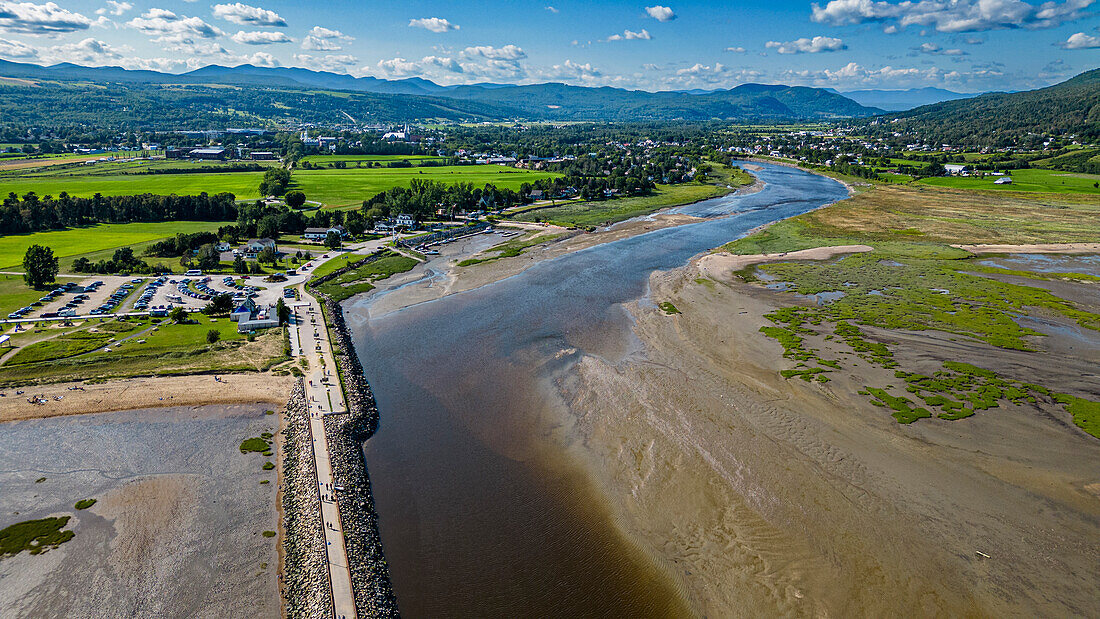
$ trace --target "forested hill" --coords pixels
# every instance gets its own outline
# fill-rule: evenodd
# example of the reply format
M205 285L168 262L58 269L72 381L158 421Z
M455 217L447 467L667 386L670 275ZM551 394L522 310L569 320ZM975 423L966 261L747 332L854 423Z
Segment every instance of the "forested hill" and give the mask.
M389 81L290 68L234 67L211 66L181 75L107 67L85 67L69 64L46 66L0 61L0 123L53 127L79 125L110 129L146 128L163 129L209 128L221 126L268 126L301 123L342 124L352 120L363 123L427 120L564 120L605 121L672 120L800 121L869 116L882 111L861 105L837 93L817 88L748 84L727 90L700 93L632 91L614 88L591 88L552 83L522 86L506 85L481 85L445 87L420 79Z
M797 120L868 116L881 110L865 107L841 95L823 89L777 85L746 84L729 90L720 90L699 94L635 91L605 87L592 88L550 83L545 84L487 89L479 86L463 86L437 95L440 96L503 105L521 110L525 116L555 120L710 120Z
M997 146L1032 145L1044 135L1075 135L1084 142L1100 142L1100 69L1093 69L1062 83L1042 89L1015 93L991 93L968 99L944 102L920 107L904 112L893 113L879 119L879 127L891 131L907 131L915 133L927 142L957 145L986 145Z

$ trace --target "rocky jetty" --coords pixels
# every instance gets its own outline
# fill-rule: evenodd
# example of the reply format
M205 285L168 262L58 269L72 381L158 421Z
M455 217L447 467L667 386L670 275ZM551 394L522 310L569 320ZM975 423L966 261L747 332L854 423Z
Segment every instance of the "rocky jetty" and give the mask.
M324 421L335 485L345 489L334 493L340 509L358 616L363 617L399 617L396 598L393 593L382 545L370 482L361 444L373 435L378 425L379 415L370 387L365 378L340 306L322 293L314 293L321 299L330 328L332 345L348 409L348 414L327 416ZM319 283L382 257L386 253L380 252L319 279Z
M285 556L283 588L287 618L301 618L332 617L334 608L327 567L326 547L320 511L319 485L313 463L313 443L310 436L308 411L303 382L299 380L293 391L286 408L283 448L283 473L282 502L285 538Z

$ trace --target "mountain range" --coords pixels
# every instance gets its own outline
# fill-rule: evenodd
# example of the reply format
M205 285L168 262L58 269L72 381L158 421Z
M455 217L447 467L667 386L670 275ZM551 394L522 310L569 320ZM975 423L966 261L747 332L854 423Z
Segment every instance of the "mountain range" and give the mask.
M933 104L890 115L888 122L880 124L886 132L912 131L935 144L1010 146L1025 144L1031 146L1039 145L1051 135L1072 135L1082 142L1100 142L1100 69L1093 69L1061 83L1041 89L1011 93L988 93L970 98Z
M181 74L173 74L113 67L88 67L66 63L46 67L0 60L0 76L23 79L74 82L84 81L125 85L230 85L268 89L323 89L398 96L425 97L454 100L445 104L460 116L468 106L465 102L482 104L470 116L499 115L501 119L593 121L681 120L816 120L871 116L882 110L860 104L840 94L817 88L754 84L745 84L732 89L703 92L654 92L606 87L594 88L551 83L533 85L483 84L456 86L442 86L421 78L389 80L296 68L243 65L235 67L212 65Z
M949 90L931 87L900 90L859 90L838 92L844 96L864 106L878 108L887 111L903 111L926 105L947 101L970 98L978 95L954 92Z

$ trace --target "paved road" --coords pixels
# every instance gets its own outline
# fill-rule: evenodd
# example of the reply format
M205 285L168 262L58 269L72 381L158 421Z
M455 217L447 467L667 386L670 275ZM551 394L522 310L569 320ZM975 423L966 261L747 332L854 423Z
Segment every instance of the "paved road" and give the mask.
M309 407L311 437L314 443L315 467L320 486L322 518L326 541L329 568L336 618L356 618L354 596L338 504L334 500L334 483L323 419L325 415L346 413L346 407L335 371L335 364L319 303L300 286L302 301L292 306L294 327L300 347L300 353L308 362L306 389Z

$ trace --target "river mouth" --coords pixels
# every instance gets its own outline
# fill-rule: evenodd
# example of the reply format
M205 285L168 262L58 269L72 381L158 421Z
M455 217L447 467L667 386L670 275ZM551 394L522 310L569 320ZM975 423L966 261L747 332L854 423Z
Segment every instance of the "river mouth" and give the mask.
M606 486L575 426L581 413L566 406L560 394L578 359L585 355L614 360L630 353L633 346L630 318L622 306L644 295L650 272L681 266L694 256L759 226L842 199L847 193L840 183L791 168L763 164L758 176L768 184L759 193L721 198L691 206L689 214L718 217L591 247L534 265L522 273L490 285L370 318L367 311L352 304L347 311L360 358L379 405L382 426L364 447L392 580L402 613L410 617L494 616L687 616L695 613L683 593L683 575L629 536L607 496L630 491Z

